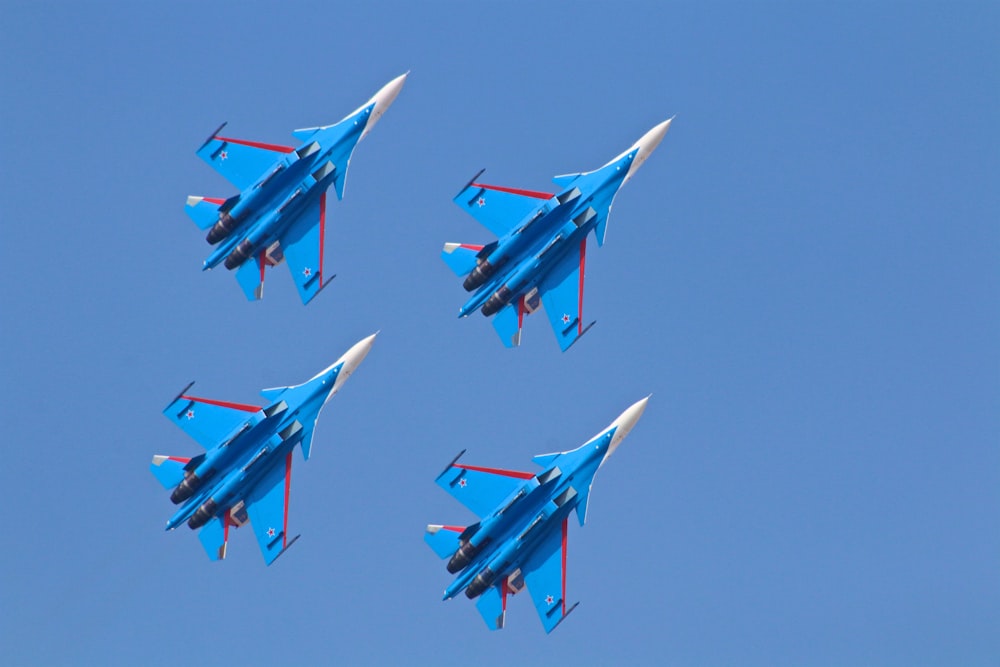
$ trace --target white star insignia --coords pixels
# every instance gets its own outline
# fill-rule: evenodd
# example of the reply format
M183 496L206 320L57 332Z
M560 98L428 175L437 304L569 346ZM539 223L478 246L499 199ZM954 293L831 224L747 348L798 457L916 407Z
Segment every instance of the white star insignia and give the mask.
M564 314L561 319L563 323L569 323L571 319L569 315L568 314Z
M221 160L227 160L228 158L228 153L227 151L224 151L220 152L219 156Z
M272 528L268 528L266 532L267 536L272 538L275 534L275 530Z
M303 275L308 278L311 274L312 273L310 268L306 267L303 271Z
M193 410L188 410L186 414L186 418L189 420L193 419L195 415L194 414Z
M545 603L549 605L553 604L555 598L551 595L547 595L545 598Z
M480 197L477 202L478 206L481 207L485 206L486 201L484 198Z
M465 477L464 477L460 479L458 483L460 487L465 488L467 484L467 481Z

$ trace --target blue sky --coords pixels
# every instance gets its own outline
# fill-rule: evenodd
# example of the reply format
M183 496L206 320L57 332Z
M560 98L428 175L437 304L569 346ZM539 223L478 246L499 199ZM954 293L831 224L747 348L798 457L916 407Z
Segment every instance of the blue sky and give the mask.
M244 3L76 4L13 2L0 23L3 270L2 325L5 523L0 636L5 664L338 664L931 665L995 665L1000 657L1000 448L999 182L1000 10L990 3ZM469 464L531 469L531 455L577 446L649 392L653 395L643 419L595 482L586 528L570 528L568 587L580 608L548 637L525 596L512 599L505 631L490 634L467 600L439 601L450 577L421 539L425 523L471 523L471 515L432 483L437 473L463 447ZM597 167L675 113L667 138L617 198L605 247L588 253L585 313L599 323L564 355L542 318L529 318L520 350L503 349L485 318L456 319L465 292L438 257L442 242L492 239L449 200L483 166L487 182L545 191L553 175ZM163 532L172 505L146 468L153 453L191 455L199 449L159 413L190 379L201 396L252 403L262 387L302 382L376 329L382 332L364 364L322 414L309 463L294 466L290 525L303 539L268 569L249 531L236 533L225 563L210 563L190 531ZM407 69L413 72L395 104L354 154L345 199L330 206L325 259L338 278L304 309L284 268L269 278L264 302L248 304L226 270L199 271L209 247L182 210L186 195L228 196L233 190L193 153L221 120L233 136L286 144L293 128L335 122Z

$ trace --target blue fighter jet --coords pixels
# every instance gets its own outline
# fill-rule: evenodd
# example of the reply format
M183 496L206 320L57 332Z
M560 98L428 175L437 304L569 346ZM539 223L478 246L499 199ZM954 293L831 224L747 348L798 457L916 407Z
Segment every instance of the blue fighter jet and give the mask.
M188 394L189 385L164 409L164 414L207 450L194 458L154 455L150 470L166 489L173 489L170 500L180 507L167 523L166 530L172 530L185 522L193 529L200 529L199 538L211 560L225 559L230 527L238 528L250 521L268 566L299 538L288 533L288 508L291 476L292 450L299 444L304 459L308 460L315 428L321 408L341 387L367 355L375 339L374 334L357 343L332 365L301 385L265 389L261 393L269 404L264 407L200 398Z
M465 465L457 462L465 450L438 476L436 483L481 518L471 526L428 525L424 539L441 558L449 558L447 570L458 576L443 594L446 601L464 590L468 599L478 598L477 608L491 630L503 629L508 596L527 588L548 634L577 606L567 604L566 575L568 516L575 508L581 527L585 522L590 491L596 471L611 455L637 422L646 407L648 396L629 407L611 425L579 448L570 451L536 456L533 461L545 469L538 474Z
M335 125L294 130L293 136L304 143L298 148L241 140L219 135L225 122L198 149L197 154L241 191L228 199L188 196L186 211L200 228L208 231L207 241L216 247L204 263L203 270L208 270L223 262L227 269L236 270L237 280L249 300L262 299L265 268L286 260L303 303L308 303L329 281L324 272L324 238L326 222L326 191L332 183L338 199L342 199L350 159L358 142L368 134L399 93L406 78L406 73L389 82L367 102Z
M557 194L495 186L479 182L480 170L453 200L497 236L498 240L485 245L445 243L441 257L458 276L465 276L464 289L475 294L460 308L459 317L465 317L479 308L486 317L494 316L493 325L507 348L520 345L523 319L542 305L564 352L595 323L583 324L583 288L587 236L593 229L599 247L604 245L609 215L615 194L632 176L662 140L671 123L670 119L654 127L626 151L595 171L557 176L553 180L560 189Z

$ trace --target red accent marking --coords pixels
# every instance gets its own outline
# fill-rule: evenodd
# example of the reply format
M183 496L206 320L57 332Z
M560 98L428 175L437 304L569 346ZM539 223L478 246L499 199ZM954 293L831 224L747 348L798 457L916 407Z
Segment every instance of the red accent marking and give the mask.
M320 197L319 247L319 260L318 283L321 290L323 286L323 279L325 226L326 193L324 192Z
M290 450L286 457L286 470L285 483L284 506L283 531L283 549L287 547L287 542L288 530L287 521L289 505L289 501L291 477L292 453Z
M223 522L224 526L224 546L228 541L229 526L233 523L229 513L230 512L228 509L224 516Z
M563 520L562 529L562 610L562 615L566 616L566 572L567 550L568 522L568 518Z
M191 459L190 458L186 458L171 456L170 456L165 457L169 460L170 460L187 464Z
M478 251L476 252L480 251L485 247L481 245L464 244L460 244L460 247L463 248Z
M546 200L551 199L554 195L549 193L537 191L496 186L478 183L472 183L469 187L477 187L489 190L497 191Z
M228 143L248 146L284 153L290 153L294 151L294 148L285 146L251 141L225 137L220 136L216 136L215 139Z
M502 583L502 613L505 614L506 610L507 603L508 587L508 581L509 577L505 576Z
M522 329L523 319L525 311L525 298L523 295L518 302L518 328L519 332Z
M234 409L249 412L257 412L262 409L258 406L208 399L185 395L181 395L180 398L196 402Z
M466 527L459 526L445 525L440 528L447 530L460 533L464 531Z
M516 471L494 468L482 467L460 464L455 464L454 467L467 470L499 475L523 479L530 479L536 476L532 473Z
M209 197L202 197L203 201L205 201L215 205L220 206L225 203L225 199Z
M577 318L578 316L578 336L582 335L583 331L583 321L582 314L583 300L584 280L585 266L586 244L587 240L585 236L581 241L580 252L580 259L578 309Z
M266 249L261 250L259 258L260 282L263 285L265 277L266 253Z

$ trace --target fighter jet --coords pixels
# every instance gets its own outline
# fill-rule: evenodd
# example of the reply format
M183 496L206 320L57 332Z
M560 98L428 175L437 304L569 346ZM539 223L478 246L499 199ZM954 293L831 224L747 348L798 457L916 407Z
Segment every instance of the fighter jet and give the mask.
M583 291L587 236L593 229L599 247L604 244L610 210L616 193L629 180L662 140L673 118L656 125L627 150L595 171L556 176L557 194L489 185L478 181L484 170L476 174L453 200L497 236L497 240L485 245L446 242L441 257L458 276L465 276L464 289L475 294L460 308L459 317L466 317L478 308L487 317L494 316L493 325L507 348L520 345L524 317L543 306L563 352L577 341L595 322L585 325L583 317Z
M648 396L629 407L605 429L581 447L570 451L536 456L533 461L544 468L536 473L473 466L457 463L464 451L437 477L436 483L481 518L471 526L427 525L425 540L441 558L448 558L447 571L459 575L444 593L445 601L464 591L468 599L478 598L477 608L491 631L504 627L508 596L527 588L548 634L579 604L568 605L566 587L568 516L575 508L580 525L584 525L591 488L596 471L612 454L640 418L648 402Z
M321 408L342 386L368 354L375 338L375 333L357 343L333 364L301 385L264 389L261 393L268 403L265 407L201 398L189 394L190 384L164 409L164 414L207 450L194 457L154 455L150 469L164 487L172 490L171 501L180 507L165 525L170 531L186 522L191 529L200 529L199 538L212 561L226 558L229 530L250 522L268 566L299 538L288 533L288 509L293 448L298 444L305 460L309 458L316 424Z
M324 270L324 239L326 223L326 191L332 183L339 200L343 197L348 166L357 143L367 135L399 94L407 75L403 74L389 82L367 102L336 124L295 130L292 135L303 143L297 148L243 140L220 135L225 122L197 149L197 154L241 191L228 199L196 196L187 197L186 211L200 228L208 231L207 242L216 246L204 263L203 270L209 270L223 262L227 269L236 270L237 280L249 300L262 299L265 269L286 260L303 303L308 303L330 280Z

